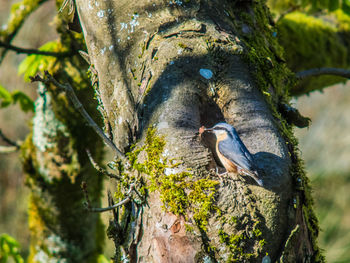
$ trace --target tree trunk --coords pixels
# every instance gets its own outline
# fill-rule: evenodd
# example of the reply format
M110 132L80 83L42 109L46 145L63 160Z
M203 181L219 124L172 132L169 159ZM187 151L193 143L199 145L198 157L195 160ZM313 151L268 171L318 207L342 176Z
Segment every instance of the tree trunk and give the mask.
M318 226L311 205L310 190L297 153L296 141L292 134L292 128L277 110L279 103L288 103L287 91L292 76L282 61L280 49L273 36L265 3L246 1L96 1L94 5L89 1L76 0L77 8L91 59L98 73L100 94L116 145L127 151L137 138L144 138L138 145L146 144L146 161L151 162L148 148L155 141L165 139L165 147L161 147L163 159L156 159L156 166L173 159L181 164L171 168L167 166L158 179L147 173L143 174L149 193L147 204L137 216L142 218L142 234L140 238L134 234L132 246L119 243L133 262L259 262L267 255L274 262L315 262L322 261L316 241ZM213 156L195 134L201 125L211 126L221 121L225 121L235 126L246 146L251 151L258 166L263 172L264 187L259 187L249 178L230 174L219 179L209 170L216 165ZM156 128L157 135L148 134L145 142L146 132L149 127ZM169 192L182 193L172 198ZM131 232L136 224L130 219ZM176 198L182 199L182 207ZM198 189L197 198L192 198ZM156 187L151 186L156 179ZM166 186L173 183L174 188Z
M91 204L99 207L102 187L102 178L93 167L88 158L86 150L90 150L96 161L102 160L103 150L103 143L92 129L88 127L66 96L53 86L47 86L41 83L38 87L38 98L35 103L35 113L32 123L32 131L22 146L22 159L24 170L27 175L26 182L31 190L28 213L29 213L29 225L31 237L29 262L96 262L103 249L103 225L98 214L90 214L84 206L85 197L81 185L86 182ZM59 81L74 80L71 84L77 87L77 95L86 106L88 111L96 113L96 101L93 100L94 92L86 75L87 65L81 57L75 56L66 61L55 63L54 75ZM75 43L76 39L68 38L68 41Z

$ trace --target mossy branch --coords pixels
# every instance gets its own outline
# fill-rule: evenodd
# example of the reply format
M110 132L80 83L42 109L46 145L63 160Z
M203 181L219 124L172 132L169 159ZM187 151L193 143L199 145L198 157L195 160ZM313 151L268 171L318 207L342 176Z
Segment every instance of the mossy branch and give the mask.
M0 41L0 47L2 47L6 49L6 50L10 50L15 52L18 54L24 54L33 55L33 54L46 56L50 56L58 58L63 58L71 56L74 54L72 51L62 52L57 52L43 51L35 49L29 49L17 47L7 43L3 42Z
M104 133L102 130L90 116L86 111L82 104L77 97L73 89L69 83L63 84L60 83L46 71L45 70L45 74L44 78L43 78L38 75L34 77L30 77L31 81L34 82L38 81L43 83L47 85L52 84L58 88L66 92L67 95L73 104L73 105L80 113L87 122L102 139L116 154L121 160L126 161L127 161L126 157L116 146Z
M300 80L310 77L318 76L323 75L333 75L342 77L346 78L350 78L350 70L339 68L314 68L307 70L298 72L297 74L296 72L296 77Z

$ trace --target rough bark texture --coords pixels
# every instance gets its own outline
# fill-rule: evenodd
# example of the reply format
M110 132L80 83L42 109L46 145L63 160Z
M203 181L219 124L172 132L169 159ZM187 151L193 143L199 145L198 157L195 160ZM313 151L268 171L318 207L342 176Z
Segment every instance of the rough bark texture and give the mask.
M234 125L264 174L265 187L257 187L252 180L243 176L228 175L222 179L217 187L212 213L206 226L193 219L191 213L181 215L161 202L162 191L151 192L142 215L142 238L137 244L132 260L142 262L254 262L260 262L267 252L273 262L279 260L285 262L320 261L318 248L316 244L317 228L308 195L303 192L309 190L297 156L295 142L290 132L290 128L276 110L279 100L288 100L284 95L283 78L288 78L289 71L278 65L275 43L270 42L272 32L268 26L268 15L264 4L245 1L94 1L76 0L77 8L91 59L98 73L101 98L113 134L114 142L123 149L128 149L131 143L145 134L148 127L153 126L166 142L163 156L183 162L176 169L180 172L190 168L196 179L205 178L214 162L213 156L196 137L195 133L201 125L209 126L224 120ZM202 76L201 69L210 70L214 75ZM297 189L295 185L298 177L304 187ZM194 231L185 231L186 224L190 224ZM252 43L258 38L262 40L259 46Z

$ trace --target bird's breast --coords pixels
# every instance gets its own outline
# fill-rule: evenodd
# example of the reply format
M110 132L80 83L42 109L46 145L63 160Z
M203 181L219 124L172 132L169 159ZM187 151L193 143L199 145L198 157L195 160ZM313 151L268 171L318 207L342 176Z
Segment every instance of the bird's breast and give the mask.
M218 142L216 145L216 151L219 158L222 164L225 168L227 172L230 172L237 173L238 169L238 167L231 161L223 155L220 152L218 148Z

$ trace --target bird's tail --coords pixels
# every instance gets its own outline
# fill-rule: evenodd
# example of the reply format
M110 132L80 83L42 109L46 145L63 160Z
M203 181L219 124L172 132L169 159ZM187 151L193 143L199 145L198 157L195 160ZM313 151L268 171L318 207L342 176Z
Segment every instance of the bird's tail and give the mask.
M245 173L254 179L259 186L263 186L263 181L260 177L257 171L251 171L243 170L244 174Z

